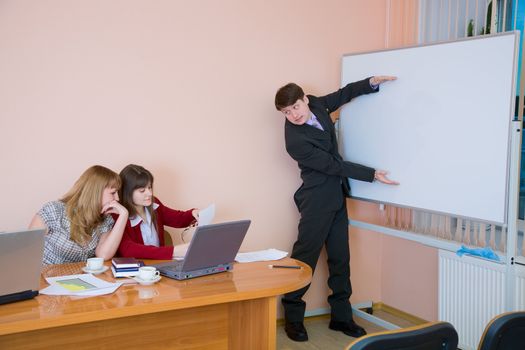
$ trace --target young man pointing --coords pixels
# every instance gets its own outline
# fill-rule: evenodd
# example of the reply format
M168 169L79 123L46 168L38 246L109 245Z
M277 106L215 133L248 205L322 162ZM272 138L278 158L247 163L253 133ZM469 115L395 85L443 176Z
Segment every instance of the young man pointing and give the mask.
M287 153L298 163L303 183L295 193L294 199L301 216L298 227L298 236L293 248L291 257L306 263L314 270L322 248L326 246L329 272L328 285L333 293L327 298L331 308L330 329L343 332L351 337L359 337L366 334L365 330L354 322L349 298L352 292L350 278L348 228L348 220L346 206L346 198L350 192L347 178L370 182L377 181L390 185L399 184L387 178L387 172L343 160L339 153L334 126L330 114L357 96L379 91L379 84L397 79L390 76L375 76L345 86L337 91L324 96L305 95L301 87L293 83L289 83L278 90L275 97L275 107L285 115L285 140ZM305 341L309 339L303 323L306 304L302 299L309 286L286 294L282 300L285 312L285 330L289 338L295 341Z

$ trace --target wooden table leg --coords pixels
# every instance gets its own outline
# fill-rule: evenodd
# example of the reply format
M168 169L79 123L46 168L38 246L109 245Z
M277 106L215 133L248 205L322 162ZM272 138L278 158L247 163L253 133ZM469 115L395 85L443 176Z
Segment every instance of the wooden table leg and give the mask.
M256 350L275 350L276 346L276 296L270 297L236 302L230 304L229 325L229 349L236 350L243 350L247 349Z

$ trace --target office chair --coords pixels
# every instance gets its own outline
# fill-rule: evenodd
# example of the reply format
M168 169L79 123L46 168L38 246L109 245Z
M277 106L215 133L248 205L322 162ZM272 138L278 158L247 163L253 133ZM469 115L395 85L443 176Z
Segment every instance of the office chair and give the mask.
M525 350L525 311L520 311L518 312L511 312L502 314L495 317L488 324L485 329L479 345L478 350Z
M357 339L348 346L346 350L456 350L458 342L458 334L452 325L447 322L434 322L417 326L401 329L380 332L368 335Z

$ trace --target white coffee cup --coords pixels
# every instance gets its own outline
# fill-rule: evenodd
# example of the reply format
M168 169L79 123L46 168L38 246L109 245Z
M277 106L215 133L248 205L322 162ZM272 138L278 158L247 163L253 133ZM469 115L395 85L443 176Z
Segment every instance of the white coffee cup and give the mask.
M103 258L95 257L93 258L91 258L87 259L86 267L90 270L94 271L101 270L103 267L104 260Z
M150 266L144 266L139 268L139 273L138 277L144 281L148 281L153 280L160 276L160 272L155 269L157 268Z

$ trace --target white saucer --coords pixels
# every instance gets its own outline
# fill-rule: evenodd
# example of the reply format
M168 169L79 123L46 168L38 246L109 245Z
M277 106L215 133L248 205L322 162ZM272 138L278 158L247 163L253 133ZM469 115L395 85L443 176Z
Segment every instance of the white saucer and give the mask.
M92 270L87 267L87 266L83 266L85 267L82 267L82 271L83 271L90 274L96 275L104 272L108 270L108 268L107 266L103 266L101 269L97 270Z
M161 279L161 276L157 276L155 279L149 280L144 280L139 277L140 276L136 276L131 278L133 279L139 283L139 284L144 285L151 285L157 282Z

